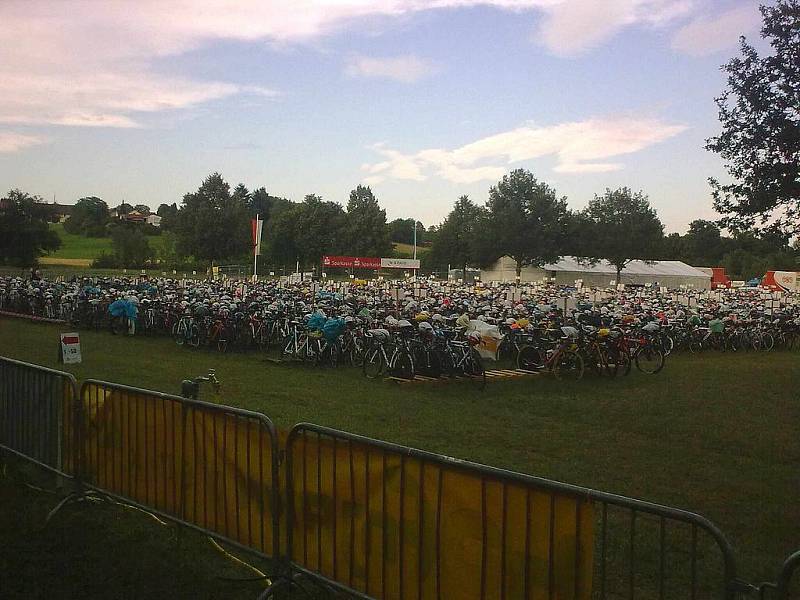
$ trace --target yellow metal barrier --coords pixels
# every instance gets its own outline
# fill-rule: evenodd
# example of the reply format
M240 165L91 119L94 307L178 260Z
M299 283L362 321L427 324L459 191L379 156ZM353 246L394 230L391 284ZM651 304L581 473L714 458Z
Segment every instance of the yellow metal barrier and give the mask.
M313 425L302 424L295 427L287 439L288 556L295 569L324 579L333 585L379 599L448 599L452 598L509 599L582 599L591 598L594 512L588 499L544 487L537 479L361 437Z
M276 430L269 419L259 413L88 379L81 388L83 423L81 435L82 479L87 486L134 503L238 545L272 557L279 557L279 492Z

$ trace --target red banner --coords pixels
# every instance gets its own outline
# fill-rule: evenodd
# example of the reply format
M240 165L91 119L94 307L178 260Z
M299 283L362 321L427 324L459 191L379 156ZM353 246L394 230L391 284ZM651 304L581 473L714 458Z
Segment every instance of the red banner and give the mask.
M323 266L331 268L340 267L347 268L381 269L381 259L372 257L331 256L323 256Z

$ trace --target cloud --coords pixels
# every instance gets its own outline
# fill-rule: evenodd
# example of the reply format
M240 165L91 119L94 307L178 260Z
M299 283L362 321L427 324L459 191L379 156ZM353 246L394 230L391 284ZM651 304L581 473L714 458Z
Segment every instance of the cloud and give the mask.
M0 153L12 153L17 152L26 148L42 144L48 140L40 136L25 134L9 131L0 131Z
M246 151L259 150L264 148L263 144L258 143L254 142L240 142L223 146L223 150L238 151Z
M547 156L555 156L557 163L553 170L562 173L593 173L620 170L625 165L606 159L636 152L677 135L687 129L685 125L671 124L650 118L593 119L541 127L528 125L487 137L451 150L439 149L427 149L411 154L405 154L381 144L371 147L385 159L362 167L369 183L375 184L389 178L422 181L432 173L450 182L463 184L497 180L507 171L509 165Z
M659 25L673 21L688 10L688 0L292 0L169 0L101 0L1 0L0 11L0 82L0 122L73 126L130 127L143 126L143 115L168 110L179 110L240 94L255 94L261 97L275 93L268 89L221 81L204 81L192 76L168 75L162 67L170 65L170 58L228 40L267 44L302 43L346 28L361 19L378 17L389 19L419 12L481 6L539 16L538 39L551 53L573 55L607 40L622 28L636 24ZM354 76L384 77L408 83L430 74L434 66L413 55L396 57L354 57L345 69Z
M438 69L432 62L422 59L414 55L405 55L394 57L381 58L362 56L355 56L350 59L344 72L349 76L354 77L385 78L405 83L412 83L433 73Z
M566 0L544 8L545 16L538 25L534 39L556 55L565 56L573 56L604 43L624 28L636 24L642 24L659 27L668 24L690 12L692 6L690 0Z
M756 5L740 6L716 15L707 15L695 18L677 31L672 40L672 48L681 52L695 56L707 55L736 46L739 36L749 34L759 29L761 22L761 16Z

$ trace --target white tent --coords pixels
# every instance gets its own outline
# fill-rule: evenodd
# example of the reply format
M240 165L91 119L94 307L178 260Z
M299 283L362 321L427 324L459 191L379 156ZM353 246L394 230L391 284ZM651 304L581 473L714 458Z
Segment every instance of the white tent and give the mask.
M632 285L643 285L648 283L673 288L684 286L699 289L710 289L711 275L679 261L658 261L648 262L635 260L628 263L621 273L620 283ZM593 264L584 262L574 257L565 256L555 263L547 264L540 268L534 267L526 267L521 270L521 281L540 281L553 278L558 285L574 285L580 279L585 287L608 287L616 277L616 268L605 260ZM481 271L481 279L485 281L516 281L516 262L508 256L500 258L493 266Z

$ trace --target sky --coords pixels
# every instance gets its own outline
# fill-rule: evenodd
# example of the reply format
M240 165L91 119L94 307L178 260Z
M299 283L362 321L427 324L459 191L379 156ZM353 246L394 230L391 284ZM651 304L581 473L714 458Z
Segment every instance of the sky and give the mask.
M707 177L724 177L723 161L703 148L705 139L720 132L714 98L724 90L725 77L718 67L736 54L740 34L756 40L761 20L756 1L746 0L293 0L1 0L0 13L0 192L16 188L65 204L94 194L114 206L123 201L151 206L178 201L216 170L234 187L238 182L298 201L310 192L343 204L356 184L370 185L390 219L415 217L427 225L441 222L461 194L484 204L490 187L512 169L526 168L555 188L577 210L607 188L626 186L646 192L669 232L683 232L695 218L714 218Z

